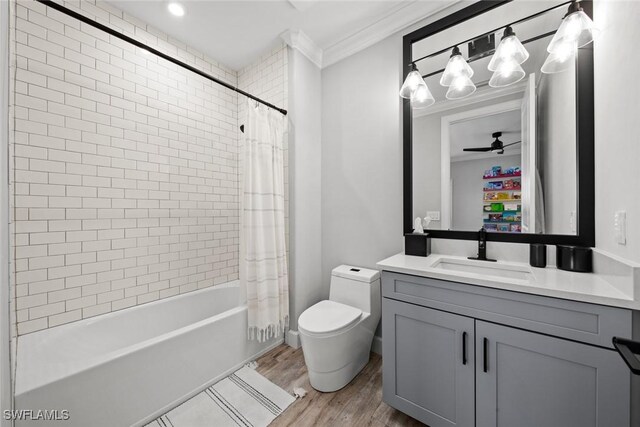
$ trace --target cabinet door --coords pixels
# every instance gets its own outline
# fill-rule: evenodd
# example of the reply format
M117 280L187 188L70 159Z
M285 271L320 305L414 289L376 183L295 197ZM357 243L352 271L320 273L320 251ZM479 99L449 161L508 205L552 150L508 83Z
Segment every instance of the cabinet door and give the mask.
M610 350L480 321L476 321L476 421L478 427L512 426L527 427L593 427L630 426L630 374L618 354Z
M385 402L399 410L433 427L448 426L474 426L474 319L384 298L382 307L383 315L382 325L383 343L383 397Z

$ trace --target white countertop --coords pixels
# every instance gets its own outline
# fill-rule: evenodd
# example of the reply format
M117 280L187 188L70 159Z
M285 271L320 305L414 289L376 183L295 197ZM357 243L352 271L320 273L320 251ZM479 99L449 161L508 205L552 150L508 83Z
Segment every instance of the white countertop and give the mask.
M629 286L621 286L605 280L603 276L596 273L577 273L560 270L554 267L540 268L534 268L525 263L507 262L498 261L494 263L483 261L470 261L465 257L448 255L432 254L427 257L410 256L401 253L376 263L380 270L458 282L487 287L565 299L631 309L640 310L640 295L634 295L633 281ZM500 277L500 271L496 269L496 275L482 274L471 272L448 270L435 267L443 260L452 260L471 265L490 268L494 266L529 272L528 279L523 279Z

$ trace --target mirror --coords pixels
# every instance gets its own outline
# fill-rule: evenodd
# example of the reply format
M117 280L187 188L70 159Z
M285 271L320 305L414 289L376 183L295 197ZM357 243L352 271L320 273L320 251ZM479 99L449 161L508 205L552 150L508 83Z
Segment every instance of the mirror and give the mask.
M416 67L436 101L426 108L412 108L405 103L405 149L410 140L410 177L405 162L405 197L411 197L410 213L405 199L405 232L411 232L416 218L423 218L423 228L436 237L465 238L483 227L494 236L492 240L587 243L591 240L593 207L585 203L592 193L593 167L589 165L593 150L593 122L585 126L585 110L592 112L593 83L588 84L593 72L592 44L578 50L577 54L552 73L540 72L548 56L547 48L567 11L568 2L541 2L520 1L503 3L478 13L478 3L464 9L448 21L451 25L426 37L419 33L405 52ZM511 27L529 55L522 65L520 80L508 85L495 85L489 65L507 26ZM446 87L441 84L446 66L456 46L473 71L472 80L476 90L470 95L455 99L454 86ZM464 22L454 24L450 22L464 18ZM544 236L562 236L558 240ZM407 113L411 121L407 130Z

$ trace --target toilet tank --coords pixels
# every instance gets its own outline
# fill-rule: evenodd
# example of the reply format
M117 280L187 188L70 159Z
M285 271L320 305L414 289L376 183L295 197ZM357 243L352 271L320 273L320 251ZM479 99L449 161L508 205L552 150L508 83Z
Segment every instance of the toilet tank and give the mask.
M329 299L338 302L357 308L365 312L371 313L377 311L380 304L380 275L379 271L347 265L341 265L332 270Z

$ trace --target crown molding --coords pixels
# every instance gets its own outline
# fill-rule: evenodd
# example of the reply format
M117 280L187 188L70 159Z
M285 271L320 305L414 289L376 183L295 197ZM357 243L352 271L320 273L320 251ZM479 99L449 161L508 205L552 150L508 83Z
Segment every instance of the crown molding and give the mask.
M428 17L436 14L448 8L462 0L457 0L437 2L417 0L409 0L399 4L393 8L383 17L377 21L361 29L330 46L324 49L323 63L323 67L327 67L372 45Z
M323 50L310 38L302 31L297 29L295 30L288 30L281 34L281 37L287 45L303 54L306 57L319 68L322 68L323 64Z

